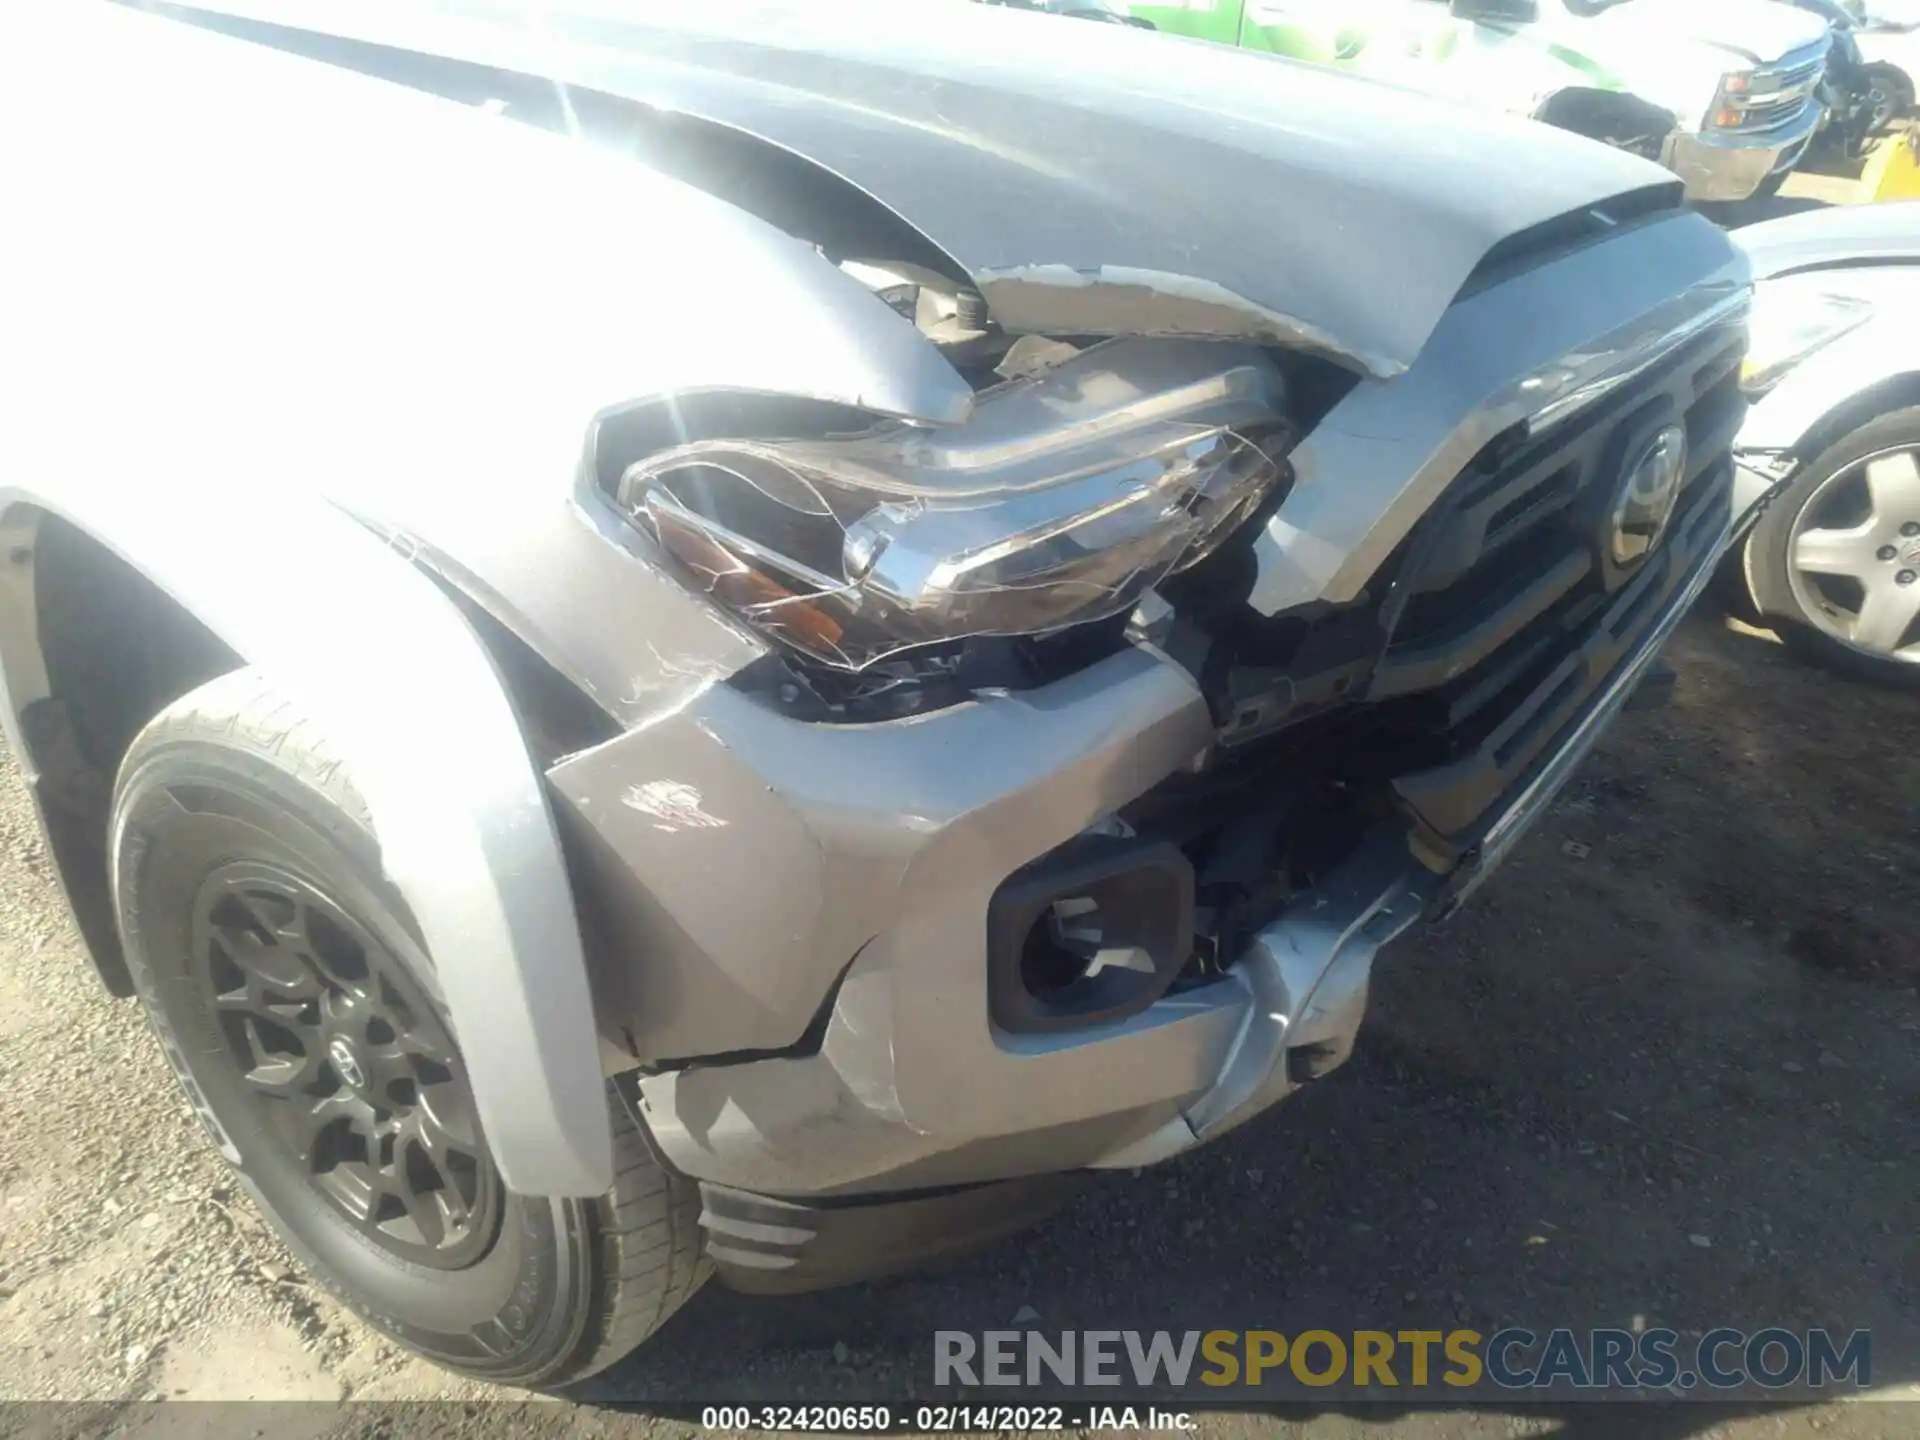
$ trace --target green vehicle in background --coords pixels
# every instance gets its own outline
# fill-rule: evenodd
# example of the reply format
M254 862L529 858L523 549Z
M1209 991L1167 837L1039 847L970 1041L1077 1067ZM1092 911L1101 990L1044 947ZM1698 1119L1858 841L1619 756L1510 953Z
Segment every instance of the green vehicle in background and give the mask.
M1041 0L1025 5L1016 6L1150 26L1158 31L1340 68L1464 103L1526 115L1656 159L1683 177L1690 200L1737 201L1778 188L1825 120L1820 94L1830 36L1818 17L1768 0L1297 0Z

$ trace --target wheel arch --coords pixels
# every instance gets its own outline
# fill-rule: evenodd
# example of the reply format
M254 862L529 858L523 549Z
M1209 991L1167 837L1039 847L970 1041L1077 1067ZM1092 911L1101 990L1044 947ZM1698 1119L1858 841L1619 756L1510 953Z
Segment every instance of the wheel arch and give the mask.
M1920 364L1888 371L1866 386L1858 385L1859 369L1844 356L1839 364L1826 363L1827 356L1818 356L1813 363L1790 372L1773 391L1754 405L1739 441L1743 450L1788 455L1803 462L1820 454L1839 437L1885 412L1920 403Z
M601 1194L612 1181L612 1155L598 1045L581 937L557 832L502 669L450 594L380 539L322 500L262 486L209 486L191 507L136 486L107 485L95 494L63 485L58 495L0 486L0 722L28 780L77 924L104 982L119 994L129 989L111 904L105 821L119 755L151 713L236 663L258 664L324 723L349 761L381 837L383 862L425 933L468 1065L491 1148L509 1185L525 1194ZM141 665L102 684L80 679L104 653L139 656Z
M1797 457L1806 460L1818 455L1843 435L1883 414L1920 403L1920 367L1903 373L1888 376L1850 397L1837 403L1818 418L1792 449Z
M1620 147L1658 160L1661 144L1676 124L1672 112L1631 92L1575 83L1564 86L1543 97L1530 118L1605 143L1617 143L1616 127L1643 140L1645 144Z
M5 730L40 820L56 875L88 957L105 988L119 998L134 994L112 908L105 837L114 778L131 740L147 719L185 692L242 662L189 611L159 590L140 571L57 512L19 501L0 512L0 693L5 693Z

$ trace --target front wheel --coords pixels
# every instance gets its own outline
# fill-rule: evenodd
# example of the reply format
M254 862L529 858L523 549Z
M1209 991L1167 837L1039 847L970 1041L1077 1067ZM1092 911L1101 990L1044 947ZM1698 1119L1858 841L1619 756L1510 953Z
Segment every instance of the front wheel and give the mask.
M1920 686L1920 406L1888 413L1840 438L1802 468L1785 493L1774 500L1749 537L1744 554L1746 580L1757 611L1778 623L1783 640L1812 659L1855 676L1885 683Z
M660 1326L703 1281L694 1188L657 1166L623 1107L609 1096L618 1170L613 1192L590 1201L519 1196L506 1188L490 1156L432 960L402 898L384 878L369 814L325 737L256 671L240 670L209 683L167 708L136 737L118 776L112 828L116 902L129 965L151 1022L196 1112L252 1199L311 1272L370 1325L442 1365L475 1378L533 1387L560 1385L610 1364Z
M1876 135L1889 130L1915 107L1915 94L1912 82L1904 72L1887 65L1872 65L1867 68L1868 97L1866 102L1870 113L1868 135Z

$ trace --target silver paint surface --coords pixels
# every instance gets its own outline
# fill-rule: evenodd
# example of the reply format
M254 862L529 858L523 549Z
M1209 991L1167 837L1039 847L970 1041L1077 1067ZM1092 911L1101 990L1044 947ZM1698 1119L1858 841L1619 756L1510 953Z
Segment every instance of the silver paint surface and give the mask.
M793 1046L832 995L818 1055L654 1074L641 1090L656 1137L686 1170L782 1193L948 1182L1092 1164L1149 1140L1215 1088L1247 1034L1248 996L1216 986L1105 1030L1030 1041L992 1032L980 981L986 901L1004 876L1197 758L1213 728L1187 673L1142 647L1041 690L870 728L796 725L724 684L765 646L671 576L589 480L582 453L596 419L653 396L714 388L814 398L941 427L965 423L973 392L911 325L802 242L628 159L454 104L150 16L76 2L17 6L0 19L0 124L36 142L0 148L0 182L21 216L4 270L10 421L0 429L0 524L23 535L22 503L62 512L141 569L336 731L371 805L389 869L424 928L502 1172L523 1193L594 1193L610 1171L600 1064ZM1485 251L1512 231L1663 176L1619 153L1277 61L1151 39L974 7L870 6L860 26L818 27L819 5L758 5L742 30L718 6L514 7L287 3L249 7L629 95L790 144L897 210L989 285L1007 323L1045 330L1061 319L1296 342L1374 372L1308 441L1312 464L1262 540L1262 594L1272 606L1353 595L1484 438L1606 377L1631 338L1737 308L1741 269L1703 220L1661 220L1446 308ZM595 699L625 733L538 776L485 651L415 560L447 574ZM588 969L556 823L614 886L630 948ZM0 622L9 729L47 679L16 609ZM617 1047L596 1031L595 1006L630 1022Z
M1379 950L1419 918L1439 884L1390 833L1361 848L1318 890L1307 893L1263 931L1227 977L1158 1001L1139 1015L1088 1031L1043 1037L994 1035L979 1002L979 926L985 898L957 890L861 952L838 995L820 1054L646 1076L639 1087L651 1132L678 1169L719 1183L791 1193L853 1193L1041 1173L1064 1168L1122 1168L1154 1163L1217 1137L1291 1093L1287 1051L1311 1045L1326 1069L1345 1061L1363 1016L1371 967ZM1718 541L1530 782L1495 820L1462 897L1484 882L1549 805L1634 689L1712 575L1732 531L1731 516Z
M1496 242L1545 220L1672 177L1654 164L1541 125L1438 101L1322 68L1117 26L1074 24L999 7L872 0L571 0L535 6L472 0L217 0L203 9L505 69L711 121L803 155L891 208L974 277L999 323L1014 331L1205 336L1266 341L1315 350L1380 377L1409 367L1461 285Z
M1415 370L1391 384L1362 382L1291 451L1295 486L1256 541L1258 569L1250 604L1268 616L1314 600L1352 600L1446 486L1489 441L1513 425L1527 424L1536 433L1593 403L1683 341L1711 327L1743 325L1748 292L1744 262L1718 229L1695 214L1663 219L1566 256L1467 298L1447 312Z
M607 1008L628 1019L634 1052L644 1060L792 1045L850 960L855 979L878 963L907 965L919 976L914 991L956 1011L952 1025L971 1034L976 1010L980 1043L989 1051L980 970L986 900L1008 872L1049 850L1201 753L1212 736L1206 706L1186 671L1141 651L1128 651L1036 692L993 696L910 720L859 726L822 726L789 720L726 686L712 687L675 714L556 765L549 776L565 821L621 891L621 933L633 960L605 978ZM699 793L703 824L663 824L655 806L633 804L635 786Z

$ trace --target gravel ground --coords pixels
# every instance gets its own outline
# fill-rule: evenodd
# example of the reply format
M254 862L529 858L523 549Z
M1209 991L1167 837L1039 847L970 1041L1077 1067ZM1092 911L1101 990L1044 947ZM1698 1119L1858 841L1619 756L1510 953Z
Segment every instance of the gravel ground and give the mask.
M1004 1326L1026 1307L1047 1327L1332 1327L1667 1324L1686 1334L1722 1324L1872 1327L1878 1386L1920 1382L1920 1160L1920 711L1911 697L1865 689L1803 667L1767 641L1698 616L1675 642L1675 703L1625 718L1497 881L1453 924L1400 941L1382 960L1363 1044L1349 1067L1219 1144L1143 1177L1104 1180L1036 1233L935 1273L796 1300L745 1299L710 1286L656 1341L567 1401L409 1412L406 1434L510 1414L513 1433L686 1428L646 1413L663 1401L925 1395L933 1329ZM0 1398L113 1401L85 1410L0 1406L0 1427L205 1431L205 1411L186 1407L171 1427L126 1404L155 1399L489 1399L373 1337L304 1281L205 1148L134 1006L107 999L84 969L30 811L10 770L0 796ZM1920 1408L1829 1404L1734 1415L1694 1406L1632 1416L1637 1433L1866 1436L1920 1433ZM1317 1434L1510 1435L1592 1426L1535 1412L1476 1410L1419 1415L1361 1406L1278 1422ZM389 1432L392 1411L299 1407L246 1433ZM1225 1435L1276 1421L1220 1414L1203 1427Z

